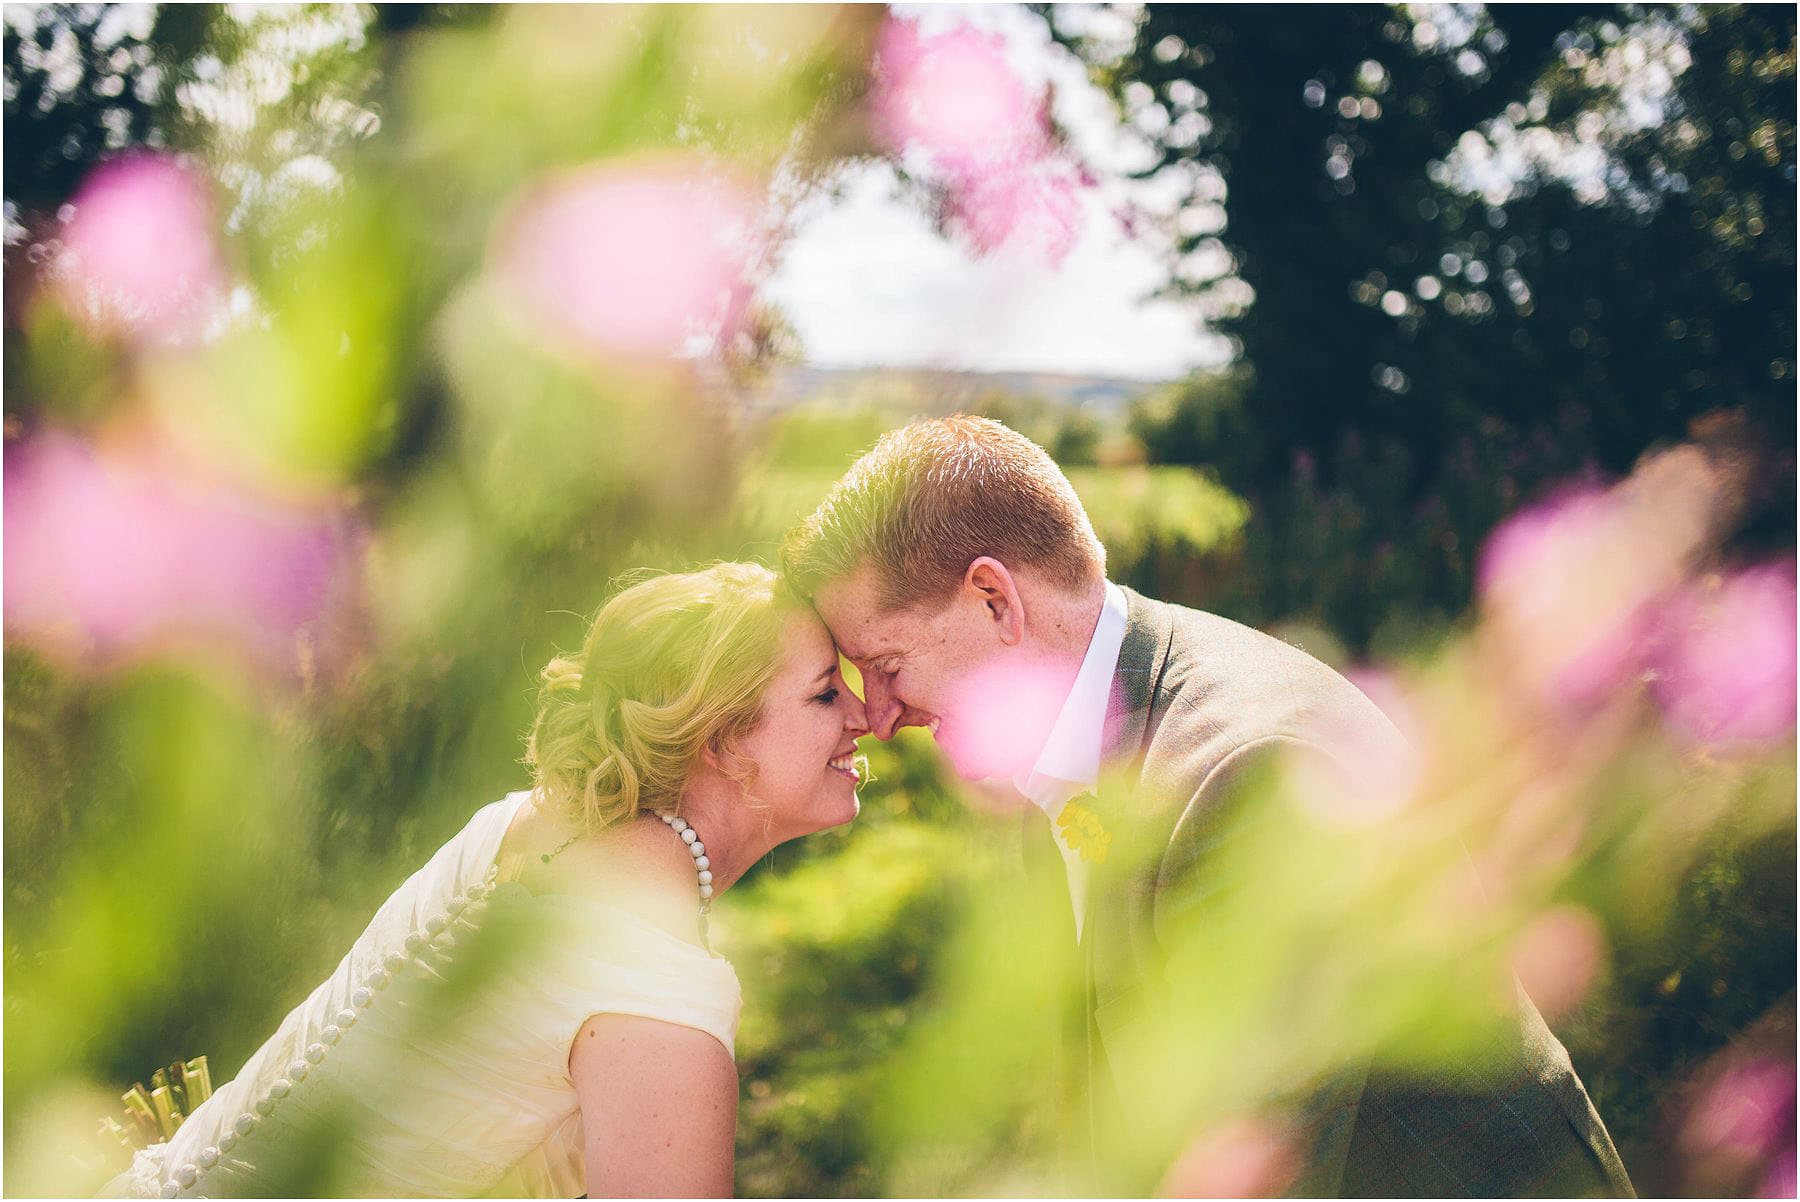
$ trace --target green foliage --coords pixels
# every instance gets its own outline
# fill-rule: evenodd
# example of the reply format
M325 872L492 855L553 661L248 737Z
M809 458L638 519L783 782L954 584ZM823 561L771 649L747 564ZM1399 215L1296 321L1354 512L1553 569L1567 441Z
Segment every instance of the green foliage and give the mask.
M771 869L721 909L719 945L731 955L745 989L746 1007L739 1038L739 1070L745 1085L739 1136L740 1191L761 1196L837 1196L885 1192L870 1163L869 1143L880 1127L870 1106L877 1075L927 1000L920 993L946 932L965 903L978 868L963 832L917 820L870 814L828 855L813 854L789 870Z

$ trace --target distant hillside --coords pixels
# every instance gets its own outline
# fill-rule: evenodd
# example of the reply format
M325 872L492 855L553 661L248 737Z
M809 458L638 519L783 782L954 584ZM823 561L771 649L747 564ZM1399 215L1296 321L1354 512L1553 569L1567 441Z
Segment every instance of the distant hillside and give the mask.
M952 412L976 407L983 399L999 396L1043 403L1052 407L1082 408L1101 419L1121 416L1133 401L1160 386L1161 381L1045 373L951 371L915 368L870 368L838 369L789 364L772 369L766 379L753 389L739 391L740 402L752 410L778 411L801 406L860 408L900 408L918 412Z

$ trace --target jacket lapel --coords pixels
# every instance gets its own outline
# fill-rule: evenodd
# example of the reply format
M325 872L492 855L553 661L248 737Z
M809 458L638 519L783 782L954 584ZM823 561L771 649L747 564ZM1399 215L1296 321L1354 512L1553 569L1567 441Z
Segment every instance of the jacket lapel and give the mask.
M1112 684L1105 727L1100 787L1090 801L1106 829L1117 833L1109 863L1096 866L1087 891L1081 946L1086 1010L1086 1055L1089 1138L1096 1149L1113 1146L1120 1106L1106 1048L1110 1020L1116 1020L1127 1005L1141 977L1130 926L1133 920L1131 862L1142 854L1130 810L1130 798L1140 780L1157 696L1167 665L1174 626L1165 605L1123 588L1127 603L1126 630Z
M1166 665L1173 627L1164 605L1121 586L1127 602L1126 630L1114 675L1106 720L1103 759L1113 769L1122 758L1140 761L1147 742L1150 711Z

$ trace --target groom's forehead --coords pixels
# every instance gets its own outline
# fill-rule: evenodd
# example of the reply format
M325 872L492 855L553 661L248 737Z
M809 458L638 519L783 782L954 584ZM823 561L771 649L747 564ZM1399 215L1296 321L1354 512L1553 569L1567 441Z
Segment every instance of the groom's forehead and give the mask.
M897 650L896 641L903 641L910 624L903 611L884 611L878 604L874 592L847 588L823 590L816 599L821 615L825 620L841 653L850 660L872 660Z
M828 622L839 651L853 661L879 658L893 649L890 645L894 631L879 613L870 610L833 614L834 621Z

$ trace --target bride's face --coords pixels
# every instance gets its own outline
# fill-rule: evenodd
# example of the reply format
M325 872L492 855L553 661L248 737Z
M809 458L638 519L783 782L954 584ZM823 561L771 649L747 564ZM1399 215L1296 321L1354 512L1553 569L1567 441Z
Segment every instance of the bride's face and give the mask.
M776 840L784 840L851 821L858 814L857 773L852 763L858 737L868 732L863 703L847 688L841 676L837 651L823 623L810 610L794 613L783 631L776 674L764 693L759 723L731 748L737 757L755 764L751 803L761 807Z

